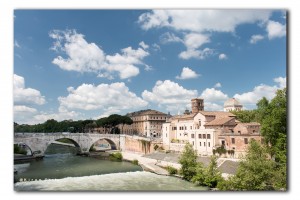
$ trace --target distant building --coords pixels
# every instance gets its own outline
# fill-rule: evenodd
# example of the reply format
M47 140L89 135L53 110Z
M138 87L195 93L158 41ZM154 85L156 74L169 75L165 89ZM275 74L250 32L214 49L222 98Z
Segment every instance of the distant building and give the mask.
M167 122L162 125L162 132L163 144L165 149L180 152L183 150L186 143L191 143L199 155L212 155L214 149L223 146L227 150L234 150L235 154L232 156L238 157L246 152L248 142L252 139L259 141L261 141L260 128L260 124L255 122L251 123L241 123L237 120L235 115L229 112L219 111L203 111L203 108L195 108L193 112L186 112L182 115L176 115L167 120ZM193 98L191 101L192 108L193 108L195 101ZM200 105L203 106L203 99Z
M228 112L233 111L239 111L243 109L243 105L241 104L240 103L237 99L233 98L231 98L227 100L224 104L224 111Z
M165 123L169 115L155 110L148 109L146 110L141 110L136 112L128 113L127 116L131 118L133 120L133 124L131 125L124 125L123 129L123 133L126 134L137 135L151 137L159 137L161 136L162 124Z

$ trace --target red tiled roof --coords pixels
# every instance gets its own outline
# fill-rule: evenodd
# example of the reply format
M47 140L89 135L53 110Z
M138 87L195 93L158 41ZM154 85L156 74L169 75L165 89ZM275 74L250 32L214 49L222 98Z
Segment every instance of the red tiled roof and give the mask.
M230 117L234 117L237 116L229 112L219 111L200 111L198 112L205 116L215 116L217 118Z
M231 117L223 117L221 118L217 118L205 124L204 126L221 125L224 125L225 124L231 120L235 118Z

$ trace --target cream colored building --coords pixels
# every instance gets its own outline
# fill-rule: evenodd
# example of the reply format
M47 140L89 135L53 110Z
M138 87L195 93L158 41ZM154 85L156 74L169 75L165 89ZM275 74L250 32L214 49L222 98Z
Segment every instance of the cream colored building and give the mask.
M155 110L147 109L148 110L143 110L135 112L130 113L126 114L133 120L133 124L131 125L124 125L123 129L123 133L126 134L133 135L137 135L149 137L159 137L161 136L162 124L166 122L168 115L164 113Z
M224 111L228 112L233 111L239 111L243 109L243 105L241 104L240 103L237 99L233 98L231 98L227 100L224 104Z
M180 152L183 150L186 143L191 143L199 155L212 155L214 149L223 145L226 150L236 150L237 153L235 157L237 157L245 152L248 144L248 139L243 138L255 139L261 142L261 137L259 132L260 128L260 123L241 123L237 120L235 115L229 112L219 111L205 111L196 108L191 112L184 112L186 114L174 116L167 120L167 122L162 125L162 132L163 144L165 149ZM229 139L231 141L237 140L237 144L228 143ZM195 100L194 98L191 102L193 108ZM246 143L239 142L244 139Z

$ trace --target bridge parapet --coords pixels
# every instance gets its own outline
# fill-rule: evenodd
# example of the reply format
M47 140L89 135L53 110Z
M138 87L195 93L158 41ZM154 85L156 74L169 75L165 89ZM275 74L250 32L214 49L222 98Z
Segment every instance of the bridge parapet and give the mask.
M101 139L105 139L108 140L111 145L116 149L120 149L120 135L112 134L106 134L84 133L75 133L63 132L60 132L56 133L15 133L14 136L14 142L17 143L23 143L27 145L32 151L41 151L43 155L49 145L55 141L60 139L65 138L73 140L80 149L81 152L89 152L90 147L97 141Z

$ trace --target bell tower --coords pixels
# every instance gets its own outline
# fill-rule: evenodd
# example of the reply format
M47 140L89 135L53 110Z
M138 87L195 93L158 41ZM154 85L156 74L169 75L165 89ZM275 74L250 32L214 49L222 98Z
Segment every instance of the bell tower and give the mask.
M203 111L204 109L204 99L196 98L191 100L192 113L198 113L199 111Z

